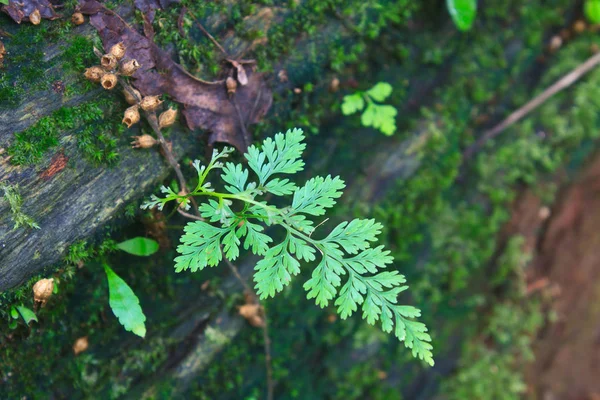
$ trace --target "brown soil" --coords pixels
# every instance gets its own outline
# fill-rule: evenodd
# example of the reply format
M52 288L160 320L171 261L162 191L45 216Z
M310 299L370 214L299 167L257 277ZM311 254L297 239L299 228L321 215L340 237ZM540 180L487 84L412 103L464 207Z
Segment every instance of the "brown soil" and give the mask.
M600 400L600 157L596 157L576 181L564 188L545 223L543 233L537 234L529 227L536 226L531 219L527 220L540 205L533 195L524 195L515 213L518 217L513 219L524 231L529 246L535 247L533 264L528 274L528 288L534 290L550 290L552 299L551 308L557 315L556 322L548 324L540 333L535 343L536 361L527 369L530 398L549 400L557 399L576 400Z

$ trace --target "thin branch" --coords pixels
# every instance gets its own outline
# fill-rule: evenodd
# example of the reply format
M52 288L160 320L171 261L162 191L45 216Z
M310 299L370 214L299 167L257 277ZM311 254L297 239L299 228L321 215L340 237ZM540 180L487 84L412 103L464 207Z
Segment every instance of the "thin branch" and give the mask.
M267 314L258 297L252 289L243 278L234 264L224 256L223 258L225 262L234 275L242 285L247 293L252 296L255 302L261 306L264 318L264 324L262 328L264 345L266 370L267 374L267 400L273 400L274 384L273 380L271 346L271 340L269 335L268 320Z
M249 141L249 136L243 116L236 100L235 95L234 94L231 98L231 102L232 102L237 113L238 118L242 129L244 146L245 146L246 150L249 146L248 139Z
M155 111L144 111L144 114L149 124L159 140L159 143L167 160L176 173L180 186L180 190L184 190L187 194L189 191L188 186L179 164L175 158L166 141L161 131ZM118 76L118 81L121 86L135 99L138 104L141 102L141 99L131 86L125 80ZM195 200L192 196L190 199L196 212L198 207Z
M204 221L204 218L186 212L182 210L178 207L177 210L178 213L183 216L194 220L200 221Z
M600 64L600 53L591 57L570 72L527 103L512 113L498 125L487 131L472 145L464 152L463 156L464 160L469 160L480 147L486 142L496 137L508 128L523 118L545 102L554 95L569 87L587 73Z
M219 43L203 26L197 19L194 15L190 14L192 18L198 27L212 42L226 57L229 57L229 54L227 52Z

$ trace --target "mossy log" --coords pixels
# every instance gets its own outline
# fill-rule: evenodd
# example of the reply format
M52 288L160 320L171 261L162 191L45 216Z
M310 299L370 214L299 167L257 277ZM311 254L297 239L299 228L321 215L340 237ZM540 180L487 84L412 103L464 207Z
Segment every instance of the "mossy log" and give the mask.
M281 118L296 116L298 111L313 111L324 103L330 106L341 94L330 91L329 59L312 57L316 47L318 55L328 51L342 39L347 43L366 42L374 45L364 56L363 71L370 81L387 80L399 89L407 79L412 83L399 98L399 127L404 132L389 139L359 126L350 117L340 120L336 113L323 115L321 133L309 138L307 161L309 173L339 174L350 183L344 204L348 207L372 207L395 191L395 186L419 172L427 139L441 132L451 138L466 133L475 136L548 84L538 79L554 60L546 51L545 40L557 31L554 20L549 18L532 27L528 19L515 21L513 35L507 34L497 39L504 27L491 18L486 31L478 37L465 40L449 24L437 29L420 21L408 27L387 26L381 35L379 47L357 34L349 23L332 12L325 25L319 26L317 39L300 34L293 51L271 61L274 71L271 81L277 101L266 119L269 134L297 124ZM34 166L15 166L6 158L0 166L0 180L18 186L23 199L22 210L40 226L39 230L22 228L14 229L8 204L0 200L0 291L19 285L29 277L60 261L71 243L94 236L105 224L118 219L125 206L146 195L170 174L169 167L157 151L130 150L123 139L119 143L119 160L113 166L97 165L80 156L76 132L60 132L58 145L51 148ZM128 376L136 383L129 393L135 399L140 394L152 395L163 383L184 393L194 376L210 362L210 358L222 347L206 342L206 326L222 326L227 341L244 325L241 318L227 316L229 310L222 301L204 301L195 295L192 301L176 310L157 312L156 319L168 318L171 324L156 335L176 341L157 372L138 371ZM16 134L28 128L63 105L72 106L106 96L105 92L93 91L67 99L47 87L43 90L31 90L14 106L0 105L0 147L10 148ZM178 158L203 155L202 134L177 127L169 135ZM249 24L272 23L274 17L284 19L291 11L277 8L257 11L257 19L248 19ZM228 49L254 48L262 43L239 39L230 31L218 37ZM434 385L431 373L422 373L409 390L413 395L426 393ZM59 69L61 46L50 46L44 56L50 68ZM455 335L451 343L453 354L438 360L442 373L451 372L458 340ZM305 97L293 92L307 82L315 82L319 89ZM405 41L409 57L401 62L394 44L400 38ZM568 16L562 23L568 26L575 7L562 1L561 13ZM306 351L306 358L319 359L326 350L318 346ZM230 278L222 285L225 296L239 290ZM433 43L443 43L440 57L423 48ZM505 64L498 66L488 59L490 48L502 54L497 55ZM68 161L59 171L52 165L62 153ZM89 26L72 30L68 35L92 34ZM470 185L457 178L452 186L459 190ZM242 272L249 277L253 264L242 263ZM77 78L71 75L62 82L67 86ZM286 71L286 80L275 76L280 71ZM209 30L212 26L210 16L204 20ZM539 63L540 56L550 58L546 64ZM302 101L315 104L303 110ZM536 41L530 38L531 31L540 36ZM198 287L193 286L185 293L195 293ZM428 113L420 113L420 107L428 107ZM475 71L471 69L473 61L479 63ZM16 26L9 29L16 35Z

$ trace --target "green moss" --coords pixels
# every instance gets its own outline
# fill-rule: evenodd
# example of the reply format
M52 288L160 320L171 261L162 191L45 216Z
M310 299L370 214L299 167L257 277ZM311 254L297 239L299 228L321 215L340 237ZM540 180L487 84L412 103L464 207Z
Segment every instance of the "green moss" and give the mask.
M18 165L29 165L38 163L44 156L49 149L57 146L61 135L71 130L76 137L78 148L89 161L96 163L114 163L118 157L117 149L117 142L114 135L124 131L113 112L114 118L107 121L103 119L105 112L109 113L118 106L113 104L112 100L104 98L98 101L85 103L74 107L64 107L41 119L34 125L22 132L15 134L14 141L7 150L8 154L12 156L11 163Z
M3 192L2 198L7 202L10 208L11 217L15 225L13 229L16 229L20 227L24 227L40 229L39 225L30 217L22 211L23 201L17 185L10 185L7 183L0 183L0 188Z

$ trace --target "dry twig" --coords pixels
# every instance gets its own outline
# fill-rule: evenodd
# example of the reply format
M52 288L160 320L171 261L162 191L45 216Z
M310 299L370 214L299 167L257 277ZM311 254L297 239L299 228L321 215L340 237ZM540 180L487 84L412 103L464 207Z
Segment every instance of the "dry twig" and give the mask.
M554 95L570 86L578 80L584 75L600 64L600 53L591 57L570 72L527 103L512 113L499 124L487 131L472 145L464 152L463 156L464 160L470 159L475 153L486 142L496 137L509 127L516 123L545 102Z

